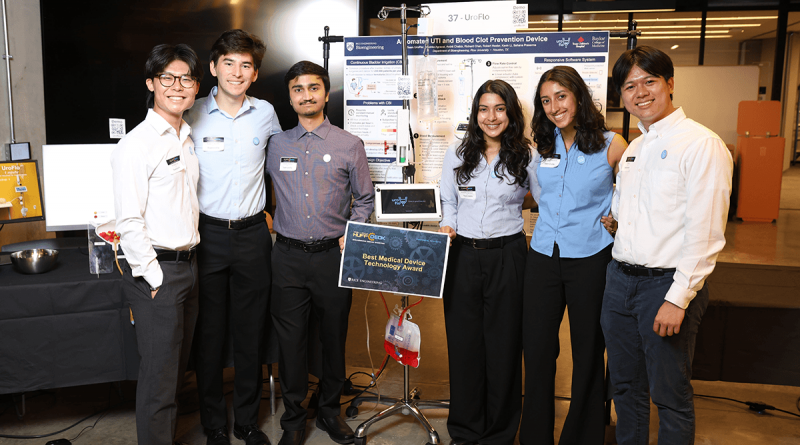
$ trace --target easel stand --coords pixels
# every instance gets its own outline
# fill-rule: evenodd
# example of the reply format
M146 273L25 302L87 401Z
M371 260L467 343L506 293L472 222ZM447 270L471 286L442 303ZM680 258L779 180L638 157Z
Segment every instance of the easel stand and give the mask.
M409 365L403 365L404 379L402 399L383 397L359 397L354 399L346 411L347 416L354 416L357 412L357 408L361 403L368 402L391 405L358 426L355 432L354 445L365 445L367 438L367 430L375 423L399 413L406 415L412 414L421 424L431 438L427 445L435 445L440 444L439 436L420 409L428 408L449 409L449 401L434 400L424 401L419 399L417 387L409 390ZM408 306L408 296L402 296L402 307Z

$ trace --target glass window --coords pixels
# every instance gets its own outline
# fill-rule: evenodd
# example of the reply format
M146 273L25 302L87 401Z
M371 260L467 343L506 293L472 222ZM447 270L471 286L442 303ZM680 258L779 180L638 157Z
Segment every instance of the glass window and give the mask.
M676 66L697 66L699 61L700 36L702 17L701 12L677 12L675 13L634 13L634 19L638 24L638 29L643 32L636 43L640 46L649 46L657 48L669 55Z
M754 65L759 67L759 98L770 99L774 67L777 21L777 11L768 11L717 11L708 13L704 60L704 65Z
M518 29L517 32L558 32L558 17L557 13L552 15L528 15L528 27L526 28Z

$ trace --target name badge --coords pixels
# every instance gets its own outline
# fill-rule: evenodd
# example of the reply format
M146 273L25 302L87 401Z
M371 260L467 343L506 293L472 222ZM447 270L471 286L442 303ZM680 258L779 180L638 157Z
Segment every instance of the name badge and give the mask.
M175 157L167 159L166 162L171 173L175 174L185 170L185 165L181 160L180 156L175 156Z
M460 198L465 199L472 200L476 200L476 186L458 186L458 191Z
M635 161L636 156L629 156L624 159L620 166L620 171L629 171L631 167Z
M556 154L551 157L543 159L540 165L541 167L546 168L555 168L559 166L560 164L560 154Z
M224 151L224 137L203 137L203 152L215 152Z
M280 157L280 171L297 171L298 158L294 157Z

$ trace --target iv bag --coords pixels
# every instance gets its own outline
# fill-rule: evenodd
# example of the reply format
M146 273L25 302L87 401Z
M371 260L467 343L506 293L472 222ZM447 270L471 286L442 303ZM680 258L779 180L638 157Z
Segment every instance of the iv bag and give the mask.
M417 119L422 120L433 120L438 118L437 70L437 60L435 57L427 56L417 60L416 68L417 90Z

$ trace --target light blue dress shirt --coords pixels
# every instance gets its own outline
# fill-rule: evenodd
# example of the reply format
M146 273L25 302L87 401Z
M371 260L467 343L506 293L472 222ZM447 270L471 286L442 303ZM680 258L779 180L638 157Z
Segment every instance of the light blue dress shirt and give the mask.
M513 177L505 172L506 179L495 176L494 169L500 157L495 157L489 165L484 157L473 172L473 178L466 184L457 184L455 168L464 162L456 153L457 145L451 145L444 156L440 188L443 216L440 227L449 226L455 230L457 234L468 238L483 239L512 235L522 231L524 224L522 213L522 202L529 189L529 178L522 186L513 184Z
M234 117L219 108L215 99L217 91L216 85L206 98L198 99L190 110L184 114L184 119L192 126L192 136L200 166L200 178L198 186L198 197L201 213L217 218L235 220L252 216L264 210L267 203L264 175L265 149L269 136L282 131L273 107L269 102L246 96L240 109Z
M532 194L539 206L539 214L531 241L531 248L544 255L552 256L554 244L558 244L561 258L585 258L597 253L612 243L613 239L603 226L600 220L602 216L608 215L611 207L613 192L613 168L608 164L607 151L615 133L607 131L604 135L606 144L602 151L591 154L587 154L579 150L575 143L567 153L559 128L555 128L555 154L561 156L558 165L550 167L542 164L543 158L536 152L529 171Z

